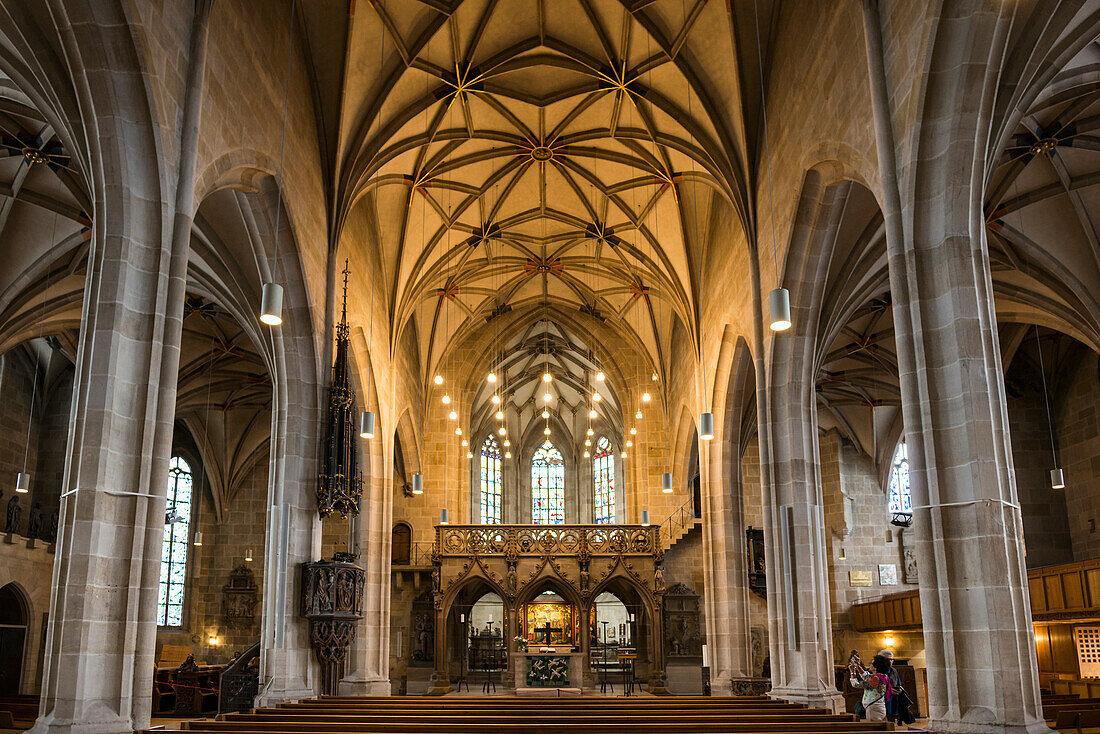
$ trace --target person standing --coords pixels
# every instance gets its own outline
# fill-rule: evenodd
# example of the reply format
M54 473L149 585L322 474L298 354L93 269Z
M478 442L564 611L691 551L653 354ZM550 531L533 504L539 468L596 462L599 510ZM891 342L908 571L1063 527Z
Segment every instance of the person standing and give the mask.
M875 656L872 661L873 672L859 668L854 665L850 666L851 677L850 682L853 688L863 689L862 703L868 721L885 721L887 714L887 705L893 694L893 690L889 674L891 665L889 660L880 654Z

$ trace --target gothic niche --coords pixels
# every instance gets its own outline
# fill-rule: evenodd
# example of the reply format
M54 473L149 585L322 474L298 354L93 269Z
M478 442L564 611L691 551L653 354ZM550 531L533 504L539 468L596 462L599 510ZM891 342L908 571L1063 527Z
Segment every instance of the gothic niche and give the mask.
M427 590L413 601L411 615L409 648L410 652L410 666L417 667L430 667L434 665L434 624L435 612L431 590Z
M230 573L229 580L222 590L224 622L229 629L240 630L250 630L255 622L255 613L258 589L253 573L245 564L241 564Z
M699 597L687 586L677 583L667 589L664 594L664 623L666 656L670 658L701 657L702 638L700 632L699 607Z

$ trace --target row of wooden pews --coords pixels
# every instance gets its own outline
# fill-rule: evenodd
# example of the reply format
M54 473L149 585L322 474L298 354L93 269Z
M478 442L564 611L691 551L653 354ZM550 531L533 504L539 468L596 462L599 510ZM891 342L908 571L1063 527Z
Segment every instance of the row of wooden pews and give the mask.
M1052 728L1079 732L1083 730L1100 728L1100 698L1082 698L1077 694L1055 694L1044 692L1041 699L1044 718Z
M0 729L27 729L32 726L38 715L39 699L38 695L9 695L0 697Z
M884 722L862 722L850 714L832 714L827 711L760 697L722 698L701 697L563 698L468 697L324 697L297 703L181 723L182 730L191 733L228 734L508 734L563 734L581 731L596 734L755 734L794 734L803 733L854 734L892 730L894 725ZM173 734L170 730L158 730L155 734Z

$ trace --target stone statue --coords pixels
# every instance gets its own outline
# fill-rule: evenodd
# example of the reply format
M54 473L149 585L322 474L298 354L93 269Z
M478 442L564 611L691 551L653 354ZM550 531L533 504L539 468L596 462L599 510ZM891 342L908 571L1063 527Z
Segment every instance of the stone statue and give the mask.
M18 495L13 495L10 499L7 506L5 532L12 534L17 533L19 528L22 511L19 501Z
M915 549L909 546L907 542L910 532L902 531L901 539L902 543L902 556L903 578L904 583L909 584L915 584L919 583L919 572L916 560Z
M752 675L760 678L763 674L765 653L764 652L764 629L761 627L752 627L750 633Z
M59 508L54 508L50 516L46 539L51 543L56 543L59 524Z
M27 537L34 539L39 538L42 530L42 510L40 502L35 501L29 515L27 530Z

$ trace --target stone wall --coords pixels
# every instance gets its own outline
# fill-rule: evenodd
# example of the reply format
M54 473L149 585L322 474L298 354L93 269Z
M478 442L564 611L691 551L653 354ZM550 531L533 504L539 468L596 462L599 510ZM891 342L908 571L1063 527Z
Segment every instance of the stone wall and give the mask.
M1098 386L1098 354L1081 348L1078 366L1056 385L1052 407L1056 428L1056 444L1059 454L1059 461L1065 473L1064 501L1071 510L1068 514L1068 529L1072 548L1073 560L1085 560L1100 557L1100 493L1095 490L1095 481L1100 475L1100 390ZM1061 493L1049 489L1049 472L1043 486L1049 503ZM1028 551L1038 553L1034 543L1028 538ZM1048 454L1046 472L1051 461ZM1032 565L1029 555L1028 566Z
M758 438L753 437L746 446L741 462L742 468L743 508L745 528L764 529L763 501ZM768 632L767 599L749 591L748 600L750 639L750 652L754 676L762 673L764 659L768 654ZM734 548L746 549L747 539L739 538L742 543Z
M41 666L45 640L45 628L48 617L54 554L49 552L45 544L39 543L33 548L28 548L23 539L16 537L14 543L10 544L0 541L0 587L15 584L29 610L20 687L23 694L37 694L40 689L42 673Z
M24 470L25 464L32 472L37 459L37 443L36 426L32 428L28 453L28 425L33 377L33 364L28 361L24 349L20 347L0 356L0 394L3 398L0 402L0 494L0 512L6 512L18 473ZM18 502L23 511L16 532L25 532L33 499L22 494ZM38 491L37 478L32 478L32 491ZM5 515L0 514L0 522Z
M1052 466L1051 439L1039 373L1018 357L1013 362L1005 381L1017 490L1023 517L1026 547L1026 564L1031 568L1072 561L1074 557L1066 506L1067 494L1051 490L1049 473Z

